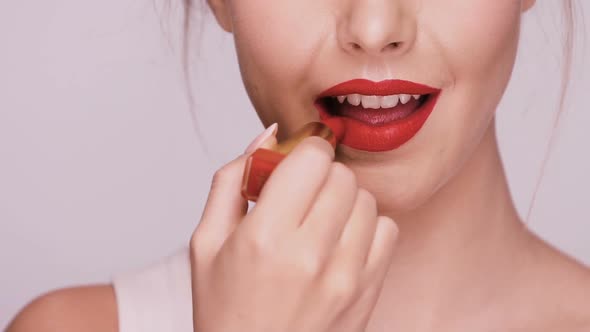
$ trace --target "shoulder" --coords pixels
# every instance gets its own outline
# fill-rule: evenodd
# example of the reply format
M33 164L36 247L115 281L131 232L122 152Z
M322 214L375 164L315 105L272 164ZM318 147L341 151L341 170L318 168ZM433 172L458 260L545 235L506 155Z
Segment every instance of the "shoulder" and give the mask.
M574 314L570 321L574 324L572 331L577 332L590 331L590 268L579 266L579 276L572 278L572 283L573 283L570 295L571 303L570 311Z
M56 290L40 296L32 301L18 314L7 328L7 332L51 332L55 331L66 332L70 331L85 332L118 332L117 308L114 290L111 285L97 285L93 286L71 288Z
M192 302L190 260L188 247L182 249L147 266L119 274L112 278L112 284L70 288L56 290L40 296L33 300L20 312L9 326L5 332L51 332L55 331L66 332L71 331L82 332L155 331L192 331Z
M553 250L555 260L547 262L547 268L538 272L545 274L545 285L536 289L539 293L544 295L546 301L544 306L546 315L545 317L553 317L556 323L555 325L560 327L560 331L568 331L575 332L590 331L590 268L580 261L560 251Z

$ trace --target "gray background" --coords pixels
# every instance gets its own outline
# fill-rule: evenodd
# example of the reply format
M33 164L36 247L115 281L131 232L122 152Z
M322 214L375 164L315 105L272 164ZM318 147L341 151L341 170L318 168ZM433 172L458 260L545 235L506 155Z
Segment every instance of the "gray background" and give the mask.
M32 297L55 287L108 281L111 275L151 263L186 244L200 216L214 170L237 155L262 128L243 90L230 36L220 31L209 14L200 21L204 27L201 43L193 52L193 86L201 131L209 153L205 153L193 129L185 95L180 62L178 6L166 9L160 0L87 0L0 1L0 328ZM502 152L519 212L525 215L540 171L557 108L560 85L561 18L558 1L540 0L533 12L526 14L521 51L514 77L498 113ZM590 64L584 61L580 47L571 82L570 96L529 224L542 237L586 263L590 263L589 220L590 155L589 113L585 100L590 84ZM590 17L590 4L586 0L578 13ZM233 120L222 126L223 119Z

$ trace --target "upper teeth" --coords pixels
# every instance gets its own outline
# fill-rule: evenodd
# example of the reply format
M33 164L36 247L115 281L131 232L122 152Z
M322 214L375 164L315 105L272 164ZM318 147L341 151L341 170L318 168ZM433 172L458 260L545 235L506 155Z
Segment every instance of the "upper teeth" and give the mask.
M392 108L398 105L399 102L406 104L413 98L417 100L422 96L420 95L414 95L404 94L384 96L368 96L357 94L350 94L352 95L336 96L337 100L341 103L348 101L351 105L358 106L362 104L363 108L377 109L382 108Z

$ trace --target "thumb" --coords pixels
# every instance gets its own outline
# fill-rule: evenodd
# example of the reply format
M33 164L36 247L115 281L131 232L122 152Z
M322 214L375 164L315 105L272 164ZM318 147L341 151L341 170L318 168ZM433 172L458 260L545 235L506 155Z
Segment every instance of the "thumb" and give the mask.
M262 132L248 147L245 153L227 164L217 171L213 177L209 194L203 213L199 227L211 236L218 237L220 241L224 241L233 231L247 212L248 206L248 201L241 196L241 189L245 166L248 158L257 148L264 147L268 148L276 144L276 140L277 124L275 123Z

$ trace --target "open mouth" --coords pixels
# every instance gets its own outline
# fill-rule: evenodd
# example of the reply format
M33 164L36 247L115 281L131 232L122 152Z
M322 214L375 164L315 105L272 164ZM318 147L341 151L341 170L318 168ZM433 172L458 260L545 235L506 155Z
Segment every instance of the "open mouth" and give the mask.
M432 94L398 94L381 96L373 95L350 94L348 95L319 97L316 103L320 112L325 112L324 116L339 116L354 119L367 124L375 126L406 118L421 108L432 96Z
M315 101L315 105L323 122L331 118L339 118L343 126L343 139L341 144L355 149L373 152L380 152L396 149L410 140L418 133L426 122L434 108L441 93L441 89L403 80L390 80L375 82L363 79L356 79L339 84L320 94Z

